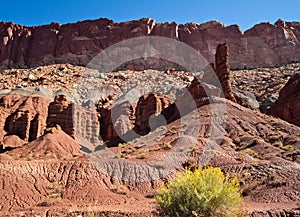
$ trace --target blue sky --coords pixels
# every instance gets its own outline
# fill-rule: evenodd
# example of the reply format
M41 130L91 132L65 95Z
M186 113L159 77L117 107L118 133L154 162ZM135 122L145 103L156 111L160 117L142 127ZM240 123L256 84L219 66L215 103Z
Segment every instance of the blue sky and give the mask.
M66 23L89 19L96 19L102 17L106 17L118 22L142 18L143 17L150 17L154 19L158 22L169 21L175 21L179 23L195 22L200 23L212 20L217 20L228 25L237 24L244 30L251 28L253 25L262 22L269 22L273 23L279 18L289 21L300 21L300 0L287 0L283 1L269 0L214 0L183 0L179 1L175 0L141 0L137 1L131 0L124 0L120 1L114 0L55 0L44 1L30 0L17 0L13 1L1 1L1 6L0 21L12 21L19 24L26 25L38 25L47 24L53 22Z

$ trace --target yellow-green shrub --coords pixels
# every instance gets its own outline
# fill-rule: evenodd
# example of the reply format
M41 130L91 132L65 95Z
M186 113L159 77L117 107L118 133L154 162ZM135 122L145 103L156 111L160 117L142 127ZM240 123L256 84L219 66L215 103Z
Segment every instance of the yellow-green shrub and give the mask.
M203 169L198 169L194 172L186 170L184 174L178 173L175 176L174 180L171 180L167 185L160 188L157 193L156 198L159 208L165 215L174 217L175 216L186 217L195 216L208 217L212 216L221 217L231 216L230 217L238 216L241 212L241 201L242 201L237 178L230 179L229 175L225 175L219 168L208 167Z

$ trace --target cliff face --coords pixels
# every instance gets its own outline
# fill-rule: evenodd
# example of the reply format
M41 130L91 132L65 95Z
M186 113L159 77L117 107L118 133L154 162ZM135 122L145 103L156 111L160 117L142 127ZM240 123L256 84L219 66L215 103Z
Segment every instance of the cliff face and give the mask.
M228 43L231 54L230 59L230 64L232 68L256 67L280 65L291 62L300 61L300 23L294 22L285 22L279 19L275 24L263 23L256 25L243 34L237 25L227 26L215 21L211 21L203 24L190 23L177 25L177 23L157 23L152 19L145 18L139 20L120 23L116 23L111 20L103 19L83 21L71 24L61 25L53 22L49 25L33 27L28 27L10 23L0 22L0 68L15 67L30 67L58 63L70 63L80 65L85 65L96 55L102 50L116 43L126 39L142 36L163 36L181 41L200 51L203 56L210 62L214 59L215 49L219 43ZM152 68L151 62L146 65L139 65L137 69ZM128 64L132 68L137 66ZM164 69L168 66L163 64ZM153 64L157 65L154 60Z

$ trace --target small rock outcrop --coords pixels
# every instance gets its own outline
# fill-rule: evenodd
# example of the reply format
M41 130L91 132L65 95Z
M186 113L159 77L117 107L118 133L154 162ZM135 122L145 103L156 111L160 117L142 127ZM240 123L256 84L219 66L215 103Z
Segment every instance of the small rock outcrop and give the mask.
M287 83L279 93L279 97L278 99L273 105L267 113L272 114L270 115L276 116L293 124L300 126L300 73L298 73L293 76Z
M256 99L254 94L250 92L246 91L241 91L239 92L233 92L235 98L237 103L245 107L253 109L258 109L260 108L259 103Z
M266 98L266 99L262 101L259 108L261 112L265 113L269 113L268 112L270 109L278 99L278 96L274 95L270 95L270 96Z

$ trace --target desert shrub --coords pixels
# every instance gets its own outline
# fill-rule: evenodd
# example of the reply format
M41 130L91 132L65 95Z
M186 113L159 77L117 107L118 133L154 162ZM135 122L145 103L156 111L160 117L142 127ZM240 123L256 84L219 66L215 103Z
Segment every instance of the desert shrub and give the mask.
M156 201L158 205L158 209L167 216L175 216L186 217L195 216L208 217L212 216L217 217L224 217L231 216L229 217L239 216L241 212L241 202L242 200L239 188L239 183L237 178L231 179L228 174L226 176L219 168L207 167L209 168L198 169L194 172L187 170L183 174L179 173L176 173L175 178L169 181L169 183L159 189L156 195Z

